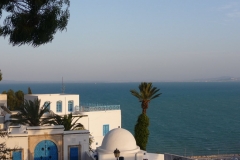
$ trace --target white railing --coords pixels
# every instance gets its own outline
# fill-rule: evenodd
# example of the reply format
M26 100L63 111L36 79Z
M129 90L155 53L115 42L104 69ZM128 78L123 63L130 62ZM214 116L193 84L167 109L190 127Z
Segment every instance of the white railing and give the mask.
M101 111L114 110L120 110L120 105L105 105L103 106L82 106L80 107L80 111L85 112Z
M85 152L85 160L95 160L94 157L93 157L87 152Z

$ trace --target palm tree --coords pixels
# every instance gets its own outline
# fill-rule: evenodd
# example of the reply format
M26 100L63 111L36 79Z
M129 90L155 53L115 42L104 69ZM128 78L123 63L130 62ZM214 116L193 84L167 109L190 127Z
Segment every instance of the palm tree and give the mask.
M142 111L142 112L139 116L137 122L135 126L134 132L134 136L136 140L137 145L143 150L146 150L146 148L148 140L149 132L148 128L149 124L149 119L147 115L146 116L146 111L148 108L149 104L151 100L160 96L162 94L157 92L161 89L157 89L157 88L152 86L152 83L142 82L139 86L140 93L135 90L130 90L131 94L138 98L141 103Z
M51 120L47 122L49 123L47 124L59 125L63 125L65 129L64 130L64 131L75 130L85 130L84 126L80 123L77 123L80 118L87 116L88 115L84 115L78 116L80 115L73 116L71 112L70 114L62 116L55 114ZM91 135L90 133L89 142L89 151L93 151L91 145L92 144L94 140ZM73 119L77 118L76 119L76 120Z
M86 116L86 115L77 116L73 116L71 112L70 114L62 116L58 115L55 114L52 118L52 119L48 121L48 124L61 125L63 125L65 129L65 131L71 130L75 130L84 129L84 127L81 123L77 123L79 119ZM76 117L76 121L75 119Z
M159 97L162 94L160 93L156 93L161 89L157 89L157 88L152 86L152 83L142 82L139 86L140 93L135 90L130 90L130 92L131 92L133 96L137 97L141 103L142 111L143 114L146 114L146 110L148 109L150 101L155 98Z
M44 114L49 113L49 111L50 111L48 107L50 103L41 107L40 108L40 103L41 101L37 99L36 99L32 101L30 100L25 100L23 105L18 108L19 112L16 114L10 116L11 119L7 121L14 125L19 124L31 126L40 126L46 124L47 122L51 117L44 116Z

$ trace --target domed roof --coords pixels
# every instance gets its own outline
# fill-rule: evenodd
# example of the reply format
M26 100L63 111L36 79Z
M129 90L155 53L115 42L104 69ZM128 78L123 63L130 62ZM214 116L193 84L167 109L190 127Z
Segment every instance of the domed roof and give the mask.
M122 152L134 152L134 153L139 151L140 149L136 144L135 138L133 136L130 132L125 129L121 128L117 128L108 132L105 136L102 142L102 145L96 149L100 152L109 153L113 153L113 152L116 148Z

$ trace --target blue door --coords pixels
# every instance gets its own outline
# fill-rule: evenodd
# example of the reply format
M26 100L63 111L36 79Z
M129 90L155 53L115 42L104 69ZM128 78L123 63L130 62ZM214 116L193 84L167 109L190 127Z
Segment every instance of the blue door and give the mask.
M79 152L79 151L78 147L71 147L70 150L70 160L78 160Z
M20 151L13 151L13 155L12 156L13 160L22 160L22 152Z
M58 152L57 147L55 143L49 140L44 140L40 142L39 142L35 148L34 151L34 160L58 160Z

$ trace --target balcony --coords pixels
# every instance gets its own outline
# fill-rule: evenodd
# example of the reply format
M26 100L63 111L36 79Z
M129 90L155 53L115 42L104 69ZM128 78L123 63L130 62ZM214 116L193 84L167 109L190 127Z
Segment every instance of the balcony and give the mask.
M88 112L101 111L105 111L116 110L120 110L120 105L96 105L88 106L82 105L81 107L80 105L79 111L82 112Z

